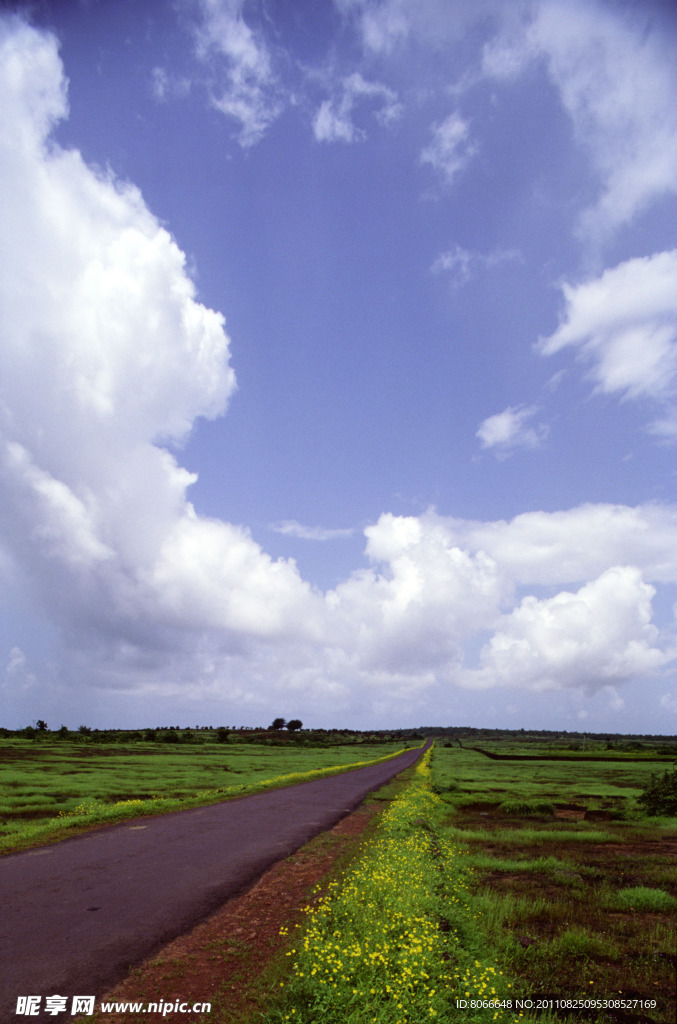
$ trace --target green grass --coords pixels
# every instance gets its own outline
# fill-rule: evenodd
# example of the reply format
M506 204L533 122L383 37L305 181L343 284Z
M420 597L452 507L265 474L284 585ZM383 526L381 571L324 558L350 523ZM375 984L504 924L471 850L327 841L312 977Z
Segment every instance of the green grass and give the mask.
M622 888L607 900L607 905L611 910L656 912L673 911L677 906L677 899L663 890L650 888L643 886Z
M612 832L600 830L592 826L588 828L574 827L556 829L550 828L537 829L533 827L516 829L502 828L492 829L459 827L455 828L450 826L449 831L459 841L465 843L475 842L486 843L490 842L505 845L519 845L572 843L601 843L612 842L614 838Z
M275 1004L264 1018L267 1024L290 1021L307 1024L421 1024L425 1021L450 1021L458 1018L456 999L487 1001L508 999L511 985L483 948L468 905L464 855L437 831L444 805L429 787L428 753L416 769L412 783L385 813L375 837L362 857L340 882L332 882L307 908L307 923L291 936L289 975ZM492 1006L469 1011L462 1017L467 1022L514 1021L514 1014Z
M315 748L294 746L276 747L211 743L183 746L148 744L101 746L70 742L42 744L5 740L0 746L0 848L5 852L65 837L95 825L151 814L166 813L190 806L212 803L277 785L288 785L396 754L403 749L401 744L362 744Z
M677 818L645 818L636 800L656 766L639 758L635 763L494 761L460 748L437 748L433 760L435 786L444 802L446 836L467 848L472 881L469 901L477 927L519 995L564 998L609 998L615 996L656 1001L644 1009L655 1024L672 1024L676 1011L674 985L675 915L677 888L672 851L677 832ZM600 1010L597 1016L558 1017L556 1011L551 1019L611 1024L612 1018ZM530 813L541 805L543 814Z

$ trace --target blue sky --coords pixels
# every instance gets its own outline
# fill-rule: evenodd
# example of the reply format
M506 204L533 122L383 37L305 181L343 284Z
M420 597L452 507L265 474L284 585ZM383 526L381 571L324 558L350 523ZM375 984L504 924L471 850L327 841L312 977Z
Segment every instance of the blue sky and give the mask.
M3 6L0 21L2 259L0 333L0 633L4 721L15 728L41 716L52 725L266 724L279 714L313 725L371 728L432 723L671 733L677 732L677 523L675 445L677 438L677 18L670 3L608 0L175 0L65 0Z

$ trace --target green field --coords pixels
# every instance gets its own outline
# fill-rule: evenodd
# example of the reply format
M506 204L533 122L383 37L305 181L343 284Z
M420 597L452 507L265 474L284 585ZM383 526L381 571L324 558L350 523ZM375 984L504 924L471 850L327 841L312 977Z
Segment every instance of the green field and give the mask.
M278 746L213 742L173 744L147 742L103 744L65 740L45 740L5 739L0 742L0 839L6 849L46 840L60 824L93 824L134 814L176 810L197 802L215 802L259 787L268 780L377 759L402 749L406 745L398 742L325 745L313 748L292 743Z
M677 879L674 866L677 849L677 818L643 817L635 801L653 773L666 767L639 756L635 761L549 761L491 760L477 751L437 745L433 760L434 787L447 807L443 833L467 852L466 864L472 872L471 897L477 929L506 973L512 975L515 993L543 999L595 999L656 1000L656 1007L623 1011L646 1014L648 1020L670 1024L675 1018L675 974ZM591 1010L555 1018L588 1021L615 1019L609 1014ZM515 746L514 753L524 753L526 748Z
M294 960L273 969L288 979L271 994L267 1022L328 1020L353 1024L418 1024L425 1018L450 1024L458 1018L456 998L501 999L500 1013L489 1007L461 1016L466 1024L565 1021L569 1024L671 1024L675 1017L675 950L677 817L646 817L637 800L652 776L671 766L670 746L612 744L573 751L547 743L482 739L475 750L443 737L434 747L430 768L415 769L415 783L398 797L375 838L342 881L331 882L331 899L293 942ZM0 745L0 826L6 845L17 849L132 814L163 812L298 779L304 773L379 759L403 748L403 741L311 744L308 737L281 742L214 742L212 733L197 742L93 742L87 737L59 739L54 734L36 739L5 738ZM544 1015L512 1013L505 1000L543 1000L553 1008ZM582 1009L557 1011L556 1001L577 1000ZM590 1003L617 1000L621 1009L607 1011Z

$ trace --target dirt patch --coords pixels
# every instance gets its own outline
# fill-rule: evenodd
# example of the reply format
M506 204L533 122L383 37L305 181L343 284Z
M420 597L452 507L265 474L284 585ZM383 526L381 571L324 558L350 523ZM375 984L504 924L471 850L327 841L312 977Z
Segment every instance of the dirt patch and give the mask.
M126 979L103 997L100 1001L153 1002L180 1000L189 1004L212 1002L212 1016L219 1008L226 1012L228 1021L244 1020L262 1004L274 984L261 985L261 975L282 951L287 942L279 933L282 925L289 929L303 918L301 907L308 903L313 889L337 863L353 855L376 824L375 818L385 809L385 802L374 802L361 807L330 830L316 837L290 857L270 868L247 893L230 901L217 913L185 935L179 937L132 971ZM126 1014L125 1023L166 1021L161 1013ZM121 1024L118 1013L95 1016L98 1024Z

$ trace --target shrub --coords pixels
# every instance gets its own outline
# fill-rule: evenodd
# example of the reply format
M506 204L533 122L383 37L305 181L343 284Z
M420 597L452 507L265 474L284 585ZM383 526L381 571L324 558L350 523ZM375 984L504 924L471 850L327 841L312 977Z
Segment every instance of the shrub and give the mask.
M646 815L651 816L661 815L672 816L677 816L677 769L670 771L666 770L662 775L652 774L648 783L638 799L638 803Z

